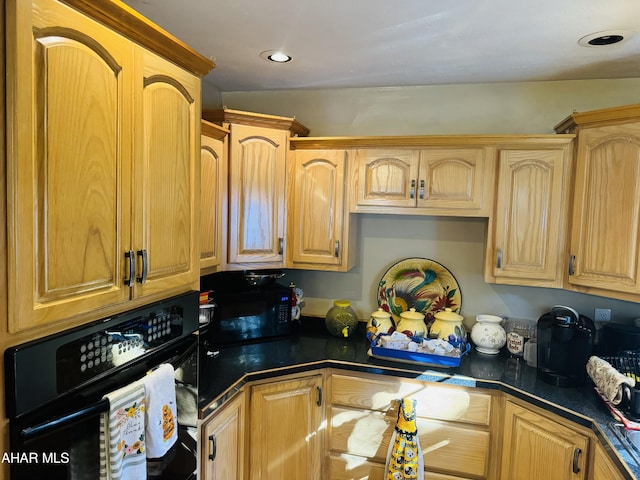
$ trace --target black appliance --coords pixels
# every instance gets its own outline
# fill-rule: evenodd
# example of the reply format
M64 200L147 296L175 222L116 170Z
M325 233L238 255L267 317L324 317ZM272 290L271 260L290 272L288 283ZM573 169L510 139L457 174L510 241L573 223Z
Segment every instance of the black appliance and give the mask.
M580 315L572 308L563 306L553 306L551 311L541 316L537 323L537 360L538 376L545 382L561 387L570 387L582 385L587 379L586 364L592 353L595 334L595 326L592 320L586 316Z
M614 322L608 322L600 329L597 350L599 355L615 355L625 351L636 351L640 350L640 328L632 324L626 324Z
M243 271L231 271L212 274L201 277L201 291L209 291L209 300L215 304L212 320L206 328L201 328L201 334L207 348L229 344L244 343L291 334L292 289L274 282L259 286L250 285Z
M102 396L143 377L150 370L164 363L171 363L175 369L176 395L183 400L177 404L178 441L164 457L147 462L148 479L184 480L197 478L196 418L190 412L197 411L198 309L198 292L191 292L158 303L7 349L5 353L5 388L7 417L9 422L11 465L11 480L44 478L51 479L100 479L99 433L102 414L109 410L109 402Z

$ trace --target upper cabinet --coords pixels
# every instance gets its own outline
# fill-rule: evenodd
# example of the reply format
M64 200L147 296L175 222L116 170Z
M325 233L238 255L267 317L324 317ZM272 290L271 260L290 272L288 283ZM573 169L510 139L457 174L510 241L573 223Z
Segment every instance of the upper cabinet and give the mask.
M350 244L354 236L355 222L350 221L347 201L349 193L347 178L348 174L348 151L339 150L297 150L292 153L290 165L291 173L287 176L290 180L290 191L288 203L287 266L293 268L299 268L346 271L352 267L354 262L354 250Z
M357 206L365 206L415 207L417 200L416 182L418 175L420 151L416 149L403 150L399 149L359 149L356 154L358 176L357 191ZM424 185L421 191L424 192Z
M227 196L227 136L230 131L204 120L201 123L201 179L200 202L200 267L202 273L211 273L222 267L226 262Z
M230 131L229 140L229 221L228 260L229 268L262 267L284 267L286 215L286 162L290 135L307 134L308 130L292 118L279 117L225 109L220 111L204 111L203 116L207 121L219 122Z
M452 138L450 146L424 148L358 149L356 156L357 170L357 198L355 204L355 211L384 213L384 207L410 207L404 210L393 209L395 213L461 216L487 216L490 210L492 198L495 162L495 149L490 147L457 147L456 142L462 143L462 138Z
M196 181L200 158L196 158L199 139L200 81L197 75L180 68L72 8L52 0L25 2L10 0L7 4L7 100L7 120L8 268L9 328L11 332L52 324L76 316L78 322L126 309L131 299L149 301L197 286L198 268ZM104 7L90 7L99 13L104 8L115 14L112 2ZM134 15L122 11L123 19ZM137 24L138 16L126 27Z
M141 70L135 80L134 98L139 99L140 105L134 105L135 130L143 135L134 138L133 198L134 202L133 240L131 244L138 257L136 289L135 295L161 294L191 287L199 289L199 203L197 181L200 174L200 79L147 50L136 49L136 67Z
M617 298L637 301L640 293L640 105L573 114L556 127L556 131L577 133L576 169L567 282L569 288L579 291Z
M564 138L561 143L539 143L518 147L514 145L499 149L498 177L495 210L489 221L485 274L486 282L561 288L563 284L564 258L566 243L571 172L571 138Z

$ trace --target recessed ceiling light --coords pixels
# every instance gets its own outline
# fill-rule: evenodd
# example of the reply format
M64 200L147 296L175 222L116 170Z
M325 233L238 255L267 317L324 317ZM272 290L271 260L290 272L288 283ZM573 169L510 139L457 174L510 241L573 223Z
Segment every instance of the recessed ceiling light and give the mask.
M281 51L277 50L267 50L269 51L264 51L260 53L260 57L265 60L277 63L286 63L292 60L291 56Z
M578 44L587 47L600 47L619 43L630 38L631 32L627 31L613 30L608 31L596 32L585 36L579 39Z

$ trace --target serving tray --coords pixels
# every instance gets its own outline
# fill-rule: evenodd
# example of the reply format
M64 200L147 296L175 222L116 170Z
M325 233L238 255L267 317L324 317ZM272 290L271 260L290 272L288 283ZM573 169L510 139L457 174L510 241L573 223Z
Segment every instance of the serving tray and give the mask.
M372 345L367 353L371 357L379 359L395 361L417 365L443 367L457 367L460 365L462 356L468 352L469 348L465 350L458 356L448 356L424 353L420 352L412 352L405 350L393 349L375 346Z

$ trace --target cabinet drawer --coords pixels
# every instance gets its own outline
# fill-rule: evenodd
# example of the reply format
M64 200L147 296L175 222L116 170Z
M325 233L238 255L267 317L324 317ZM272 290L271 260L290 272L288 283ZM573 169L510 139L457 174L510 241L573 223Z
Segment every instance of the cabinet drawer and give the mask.
M331 403L334 404L366 409L392 412L396 416L398 405L398 400L402 398L415 398L417 402L417 415L426 418L460 422L488 426L490 418L491 395L483 393L471 392L467 389L455 387L447 387L419 382L398 379L389 381L333 374L331 378Z
M329 460L330 464L330 480L384 480L384 463L370 462L366 458L345 454L341 455L331 455ZM464 480L464 477L454 476L425 471L424 480Z
M454 472L458 474L485 477L488 465L490 433L486 431L418 418L417 423L421 446L425 460L425 468ZM330 437L329 446L332 453L342 452L367 458L374 461L384 463L392 436L397 416L381 412L375 412L332 407L330 411Z

